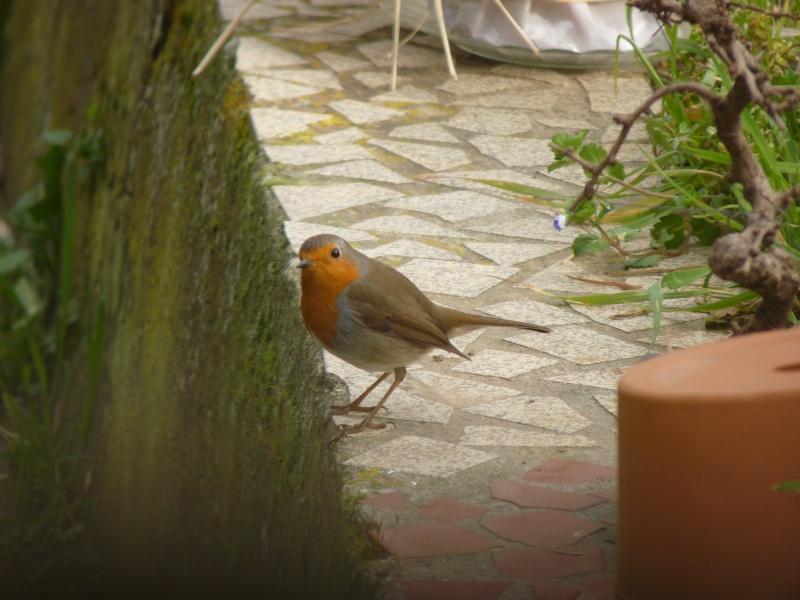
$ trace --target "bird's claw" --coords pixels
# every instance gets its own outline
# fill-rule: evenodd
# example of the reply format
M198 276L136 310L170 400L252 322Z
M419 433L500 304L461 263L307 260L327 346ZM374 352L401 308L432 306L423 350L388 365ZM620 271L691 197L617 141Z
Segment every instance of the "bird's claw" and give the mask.
M366 421L361 423L353 425L342 424L338 426L339 429L344 430L348 433L355 433L365 428L372 429L384 429L387 425L392 424L390 425L395 426L394 422L388 421L384 423L365 422Z
M353 407L349 405L330 405L330 413L327 418L324 422L324 425L328 425L332 420L335 415L345 415L352 411L356 412L360 412L370 410L370 409L359 407Z
M363 431L365 429L384 429L389 425L396 429L395 422L389 421L382 423L377 423L366 420L360 423L352 425L346 424L342 424L338 426L340 432L329 442L329 446L331 446L346 436Z
M370 412L376 407L367 407L349 404L347 405L331 405L331 411L333 414L340 415L346 414L350 412Z
M358 405L348 404L350 405L332 405L331 410L332 414L338 415L342 415L347 414L350 412L359 412L368 413L372 412L375 408L375 406L371 406L367 407ZM384 406L379 407L384 410L388 413L389 409Z

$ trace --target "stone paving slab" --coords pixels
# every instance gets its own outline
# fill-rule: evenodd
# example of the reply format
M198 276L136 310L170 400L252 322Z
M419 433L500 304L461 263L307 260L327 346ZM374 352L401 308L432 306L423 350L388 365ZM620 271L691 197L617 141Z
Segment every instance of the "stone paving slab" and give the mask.
M407 275L436 302L447 306L553 327L551 335L502 329L483 329L453 340L472 360L435 351L415 365L378 419L394 426L346 437L335 449L351 477L347 491L362 497L361 509L390 558L375 561L386 578L382 598L600 599L613 597L616 529L616 384L626 368L651 354L720 337L703 330L702 314L666 312L661 333L653 344L651 316L623 306L595 307L561 301L538 293L578 295L609 292L623 261L611 255L573 258L569 247L577 231L553 229L554 210L521 201L491 183L505 180L563 194L577 194L585 181L581 167L570 167L548 173L550 137L564 131L589 130L588 139L607 145L618 135L611 116L637 107L649 92L640 74L623 70L616 85L612 71L560 71L491 62L454 50L460 77L449 78L438 39L422 35L400 49L397 91L390 90L391 16L364 0L288 0L276 3L260 0L238 27L237 65L251 94L251 119L270 164L267 179L288 217L283 227L294 250L310 235L332 232ZM378 375L362 372L325 353L326 370L341 392L339 402L357 397ZM232 19L247 0L219 0L223 18ZM694 249L673 264L687 266L703 264L703 249ZM646 288L653 280L629 275L623 282ZM335 423L357 423L363 415L336 416ZM634 138L643 139L644 129L637 125Z
M406 436L391 441L345 461L345 465L376 467L416 474L443 477L447 477L481 463L491 460L496 457L489 453L468 448L462 444L454 444L416 436Z
M590 426L590 421L584 417L559 398L536 398L525 396L516 396L465 409L466 412L541 428L550 429L565 433L572 433Z

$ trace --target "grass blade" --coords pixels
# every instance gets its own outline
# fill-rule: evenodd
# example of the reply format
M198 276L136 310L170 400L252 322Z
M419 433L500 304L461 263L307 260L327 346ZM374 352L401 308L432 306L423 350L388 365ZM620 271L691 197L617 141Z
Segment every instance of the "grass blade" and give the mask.
M660 282L654 282L647 291L651 304L653 315L653 333L652 337L651 348L655 345L660 329L663 303L663 296Z
M660 286L672 289L678 289L692 284L699 279L703 279L711 273L709 265L700 267L671 272L663 277Z
M67 156L64 167L63 182L63 188L61 196L61 230L59 284L59 303L57 331L57 345L56 360L60 362L64 354L65 342L71 304L72 280L76 240L76 160L75 153L71 151Z
M681 309L692 312L708 312L728 308L758 299L759 298L758 293L748 290L727 298L713 302L690 307L685 307Z
M96 323L90 330L88 334L88 351L89 387L84 405L81 426L81 448L87 441L93 418L95 402L102 365L105 338L106 316L106 300L104 295L100 301Z

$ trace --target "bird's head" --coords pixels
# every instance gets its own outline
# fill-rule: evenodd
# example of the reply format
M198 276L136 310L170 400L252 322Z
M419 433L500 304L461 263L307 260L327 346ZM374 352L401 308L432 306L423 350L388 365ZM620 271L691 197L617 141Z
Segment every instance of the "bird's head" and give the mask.
M310 285L340 290L360 277L360 271L357 260L358 253L344 239L328 234L322 234L311 237L304 242L299 251L300 261L296 266L302 270L301 282L304 288Z

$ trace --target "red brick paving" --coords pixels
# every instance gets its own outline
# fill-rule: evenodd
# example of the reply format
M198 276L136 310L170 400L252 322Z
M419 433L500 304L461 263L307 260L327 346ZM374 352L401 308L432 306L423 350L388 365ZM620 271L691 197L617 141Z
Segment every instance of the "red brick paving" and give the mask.
M573 600L579 596L582 591L577 588L560 584L535 581L531 584L534 596L534 600Z
M599 490L591 492L590 491L590 495L600 498L607 501L613 502L617 503L618 493L617 488L610 488L608 489Z
M506 539L524 543L536 547L553 549L574 544L592 533L600 530L605 526L601 524L581 519L565 512L547 509L541 511L524 513L490 520L483 523L483 527L495 534Z
M608 576L604 577L586 580L581 583L581 587L589 593L593 600L614 600L615 596L616 580L616 576Z
M606 567L602 550L598 548L587 548L579 553L573 554L567 554L555 552L548 550L497 550L492 552L492 557L499 574L508 577L527 579L548 580L571 575L576 575L601 571Z
M511 502L521 507L527 507L548 508L574 511L593 506L605 500L595 494L587 495L551 489L546 487L533 485L507 480L494 480L491 485L491 493L494 498Z
M546 483L567 485L613 481L617 473L616 468L590 463L559 459L552 459L541 464L522 475L523 479L540 483Z
M499 546L497 542L488 536L476 533L455 525L443 523L421 524L382 529L378 533L378 538L382 546L393 555L401 559L446 556L455 556L472 554Z
M612 467L582 462L556 459L548 461L524 473L520 478L545 485L538 485L507 479L495 479L490 487L493 500L482 506L458 501L447 496L437 495L413 512L413 507L407 507L402 493L394 492L362 500L363 505L397 511L401 523L405 514L410 520L429 519L437 523L419 523L376 529L376 538L385 550L404 563L407 579L396 582L404 600L494 600L517 582L528 582L534 600L613 600L616 582L614 573L607 568L606 551L613 552L613 545L600 548L588 536L616 521L609 517L607 502L616 502L615 471ZM439 559L472 555L489 552L499 579L494 579L486 572L481 573L482 580L431 580L418 578L431 576L427 569ZM487 533L483 534L453 523L476 517ZM606 506L604 518L581 518L584 509L595 515L599 504ZM581 492L551 489L547 485L578 486ZM493 517L479 517L491 509ZM613 529L601 539L613 538ZM412 573L422 568L416 579ZM522 543L529 549L518 549ZM572 546L583 539L582 545Z
M454 522L473 517L488 511L488 507L481 507L466 503L460 502L451 498L443 496L434 496L430 502L418 510L417 516L428 519L445 522Z
M384 494L361 500L360 503L363 505L378 508L386 509L397 512L402 512L404 509L405 498L402 492L395 492Z
M399 583L404 592L404 599L412 600L493 600L506 589L515 583L511 581L459 581L407 580Z

